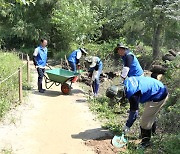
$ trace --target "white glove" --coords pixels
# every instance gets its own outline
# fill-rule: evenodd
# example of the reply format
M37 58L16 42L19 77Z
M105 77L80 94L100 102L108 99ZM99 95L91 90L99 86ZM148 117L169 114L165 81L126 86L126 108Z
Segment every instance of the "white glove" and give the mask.
M125 125L123 128L123 132L126 134L128 134L128 133L130 130L130 128Z
M127 76L130 69L129 67L123 67L121 74L121 77L125 79Z

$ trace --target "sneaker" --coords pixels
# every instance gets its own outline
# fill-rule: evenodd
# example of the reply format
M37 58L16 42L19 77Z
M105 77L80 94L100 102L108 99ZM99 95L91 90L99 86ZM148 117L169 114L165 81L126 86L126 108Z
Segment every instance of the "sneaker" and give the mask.
M96 98L98 97L97 94L94 94L93 97Z

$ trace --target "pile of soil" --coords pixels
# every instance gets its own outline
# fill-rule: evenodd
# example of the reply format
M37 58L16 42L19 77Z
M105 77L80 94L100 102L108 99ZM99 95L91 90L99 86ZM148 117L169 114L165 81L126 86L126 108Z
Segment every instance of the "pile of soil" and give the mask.
M118 148L114 147L111 143L111 141L113 137L111 136L105 136L94 140L88 140L84 143L88 146L92 146L94 149L95 153L100 154L117 154L119 152L125 152L126 150L125 146L124 148Z

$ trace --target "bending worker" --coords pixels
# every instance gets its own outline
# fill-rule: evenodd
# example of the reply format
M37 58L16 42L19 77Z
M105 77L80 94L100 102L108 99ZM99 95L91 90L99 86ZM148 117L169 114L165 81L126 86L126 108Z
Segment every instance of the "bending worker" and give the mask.
M164 105L168 97L168 92L167 88L163 84L163 83L153 78L149 77L139 76L141 77L130 77L125 79L123 84L119 87L119 94L120 94L122 98L128 98L130 105L130 110L128 119L123 129L125 133L125 134L129 132L131 127L135 121L138 115L139 105L139 103L144 104L145 102L144 111L141 120L140 124L141 134L142 140L140 145L145 148L146 147L150 145L150 140L152 131L156 132L155 131L155 127L154 125L157 114L162 106Z
M100 79L100 74L102 73L103 65L103 64L99 57L94 56L90 56L85 59L89 64L90 62L89 68L90 66L89 71L89 77L92 77L92 81L93 81L92 85L93 93L95 97L97 96L99 89L100 81L99 77Z
M117 44L117 47L114 49L115 53L116 53L121 56L121 57L123 61L123 68L121 74L121 76L124 80L127 77L135 76L139 76L143 75L143 70L139 63L139 62L135 55L131 52L130 51L127 47L122 44Z
M71 68L71 70L75 72L77 70L76 65L79 66L80 66L80 62L79 59L80 59L82 55L86 55L87 53L87 51L85 49L81 48L78 49L73 51L68 58L68 62Z

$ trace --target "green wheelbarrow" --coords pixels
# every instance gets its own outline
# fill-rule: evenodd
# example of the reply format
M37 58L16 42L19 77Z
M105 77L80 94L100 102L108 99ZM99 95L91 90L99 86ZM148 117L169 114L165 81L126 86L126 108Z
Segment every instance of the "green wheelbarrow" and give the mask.
M72 71L67 70L59 68L55 68L55 69L46 70L47 77L45 74L44 77L45 81L45 85L46 89L47 89L51 88L54 83L57 87L58 86L61 84L61 90L63 94L68 95L71 91L72 87L71 89L72 82L73 84L76 80L74 81L73 79L77 77L79 74L80 76L81 71L79 71L75 73ZM70 84L69 84L65 82L70 81Z

